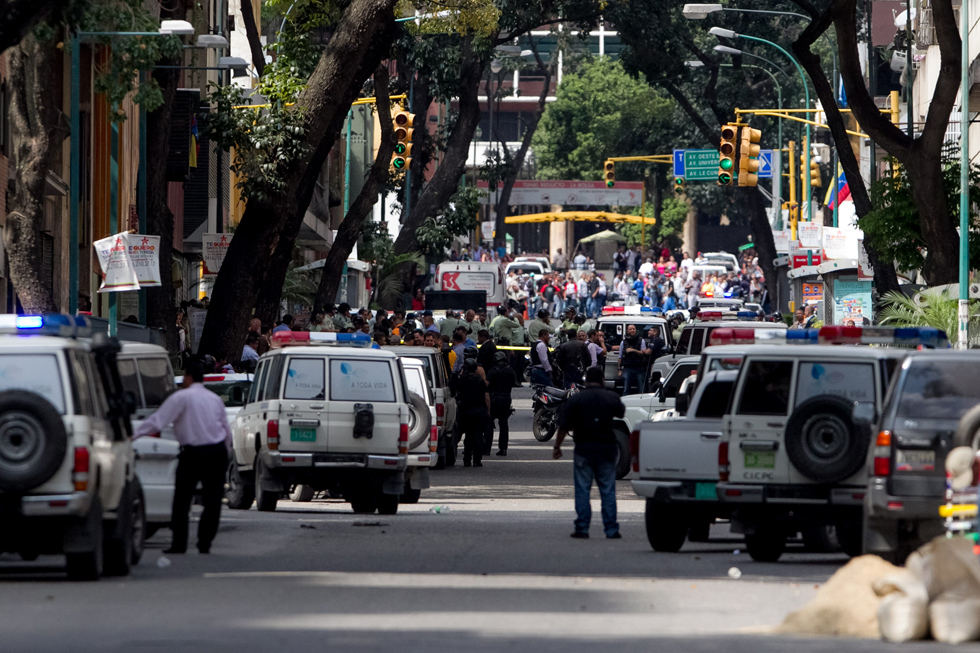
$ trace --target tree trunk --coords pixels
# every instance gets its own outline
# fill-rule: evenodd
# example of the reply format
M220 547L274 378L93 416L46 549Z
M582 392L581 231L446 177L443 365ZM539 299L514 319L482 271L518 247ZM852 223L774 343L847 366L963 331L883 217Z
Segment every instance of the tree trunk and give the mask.
M242 341L247 331L247 325L260 292L278 301L293 245L313 193L319 172L339 134L351 104L392 43L395 34L393 10L397 0L353 0L341 18L297 104L305 109L304 127L306 140L311 149L291 165L287 190L280 196L266 202L249 201L216 280L211 303L201 340L200 351L232 360L240 354Z
M377 155L363 187L341 223L336 236L324 264L323 271L313 305L313 314L322 309L325 304L333 302L338 292L344 266L355 246L365 220L367 219L388 176L391 158L394 151L394 141L388 88L389 76L387 68L381 64L375 73L376 104L381 132L380 144Z
M265 59L265 54L263 50L258 29L252 7L251 0L240 0L240 7L241 11L254 68L258 77L261 77L264 73Z
M43 19L56 10L60 11L70 4L67 0L5 0L0 6L0 54L21 42L33 28Z
M753 235L753 245L756 250L759 263L765 277L765 284L770 297L775 305L778 284L774 261L777 256L773 234L766 209L767 202L758 188L748 188L743 191L739 191L745 198L748 204L748 216Z
M459 178L463 174L470 144L481 115L481 110L478 98L479 86L487 60L482 55L472 50L471 44L467 43L463 49L460 72L461 79L458 117L447 143L442 162L419 198L412 208L412 212L404 222L395 243L395 254L415 253L420 251L415 232L425 219L436 215L456 191Z
M54 73L60 63L61 53L51 42L40 44L32 34L8 52L10 89L10 127L14 148L14 190L9 207L4 235L13 287L26 313L52 312L57 310L52 289L43 282L40 235L44 229L44 187L51 160L67 133L62 115L47 91L58 83Z

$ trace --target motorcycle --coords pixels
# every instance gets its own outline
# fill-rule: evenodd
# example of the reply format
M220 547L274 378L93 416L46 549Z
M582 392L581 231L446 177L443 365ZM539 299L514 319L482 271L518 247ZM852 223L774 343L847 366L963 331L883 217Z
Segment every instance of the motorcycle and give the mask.
M573 391L549 386L535 386L535 392L532 398L534 414L532 424L532 431L535 438L540 442L547 442L554 436L557 430L557 415L561 406L569 397Z

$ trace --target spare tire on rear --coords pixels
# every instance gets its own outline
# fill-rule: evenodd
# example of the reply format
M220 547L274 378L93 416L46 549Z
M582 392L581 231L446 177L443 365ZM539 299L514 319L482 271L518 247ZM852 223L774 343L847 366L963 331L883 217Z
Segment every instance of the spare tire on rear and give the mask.
M967 446L972 447L976 452L980 446L980 404L966 412L960 420L954 438L953 446Z
M845 480L860 470L865 464L871 435L863 432L851 421L852 402L830 395L822 395L806 400L796 408L787 423L785 433L785 445L788 458L798 471L811 480L821 483L835 483Z
M409 450L415 449L430 437L431 424L431 414L428 405L422 397L413 392L407 392L410 411L409 420Z
M0 393L0 490L15 492L27 491L45 483L55 474L64 462L67 446L67 433L61 416L56 408L47 400L38 394L22 390L11 390Z

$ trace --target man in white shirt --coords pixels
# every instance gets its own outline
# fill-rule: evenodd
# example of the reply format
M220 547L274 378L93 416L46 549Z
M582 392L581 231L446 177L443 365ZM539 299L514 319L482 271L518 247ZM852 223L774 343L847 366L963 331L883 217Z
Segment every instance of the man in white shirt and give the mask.
M639 272L641 276L648 276L652 274L654 270L654 265L651 258L647 258L645 262L640 266Z
M204 510L199 523L197 548L201 554L208 554L218 528L229 451L232 444L232 436L222 399L203 385L204 367L199 359L193 358L188 362L183 381L183 387L165 400L158 410L146 419L136 431L135 437L157 435L170 424L174 425L175 438L181 446L178 462L171 519L172 543L166 554L184 554L187 547L189 514L194 492L199 481L202 485Z
M688 252L684 252L682 260L680 263L680 269L690 272L694 265L694 261L691 258Z

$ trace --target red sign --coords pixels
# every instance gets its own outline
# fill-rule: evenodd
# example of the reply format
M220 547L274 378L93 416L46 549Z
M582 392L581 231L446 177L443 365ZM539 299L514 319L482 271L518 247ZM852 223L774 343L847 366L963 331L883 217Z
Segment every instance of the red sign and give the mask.
M458 271L453 273L445 273L442 278L443 290L461 290L458 284L458 278L460 274Z
M813 262L808 262L808 254L794 254L792 258L792 268L795 269L809 265L814 265L812 266L820 265L822 261L821 253L815 251L809 259Z

